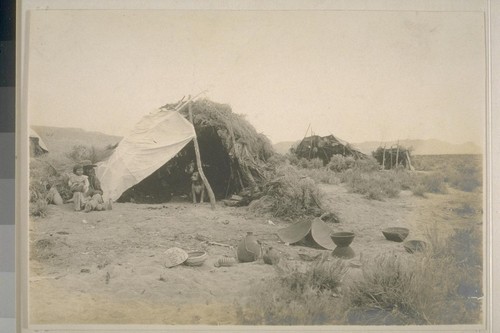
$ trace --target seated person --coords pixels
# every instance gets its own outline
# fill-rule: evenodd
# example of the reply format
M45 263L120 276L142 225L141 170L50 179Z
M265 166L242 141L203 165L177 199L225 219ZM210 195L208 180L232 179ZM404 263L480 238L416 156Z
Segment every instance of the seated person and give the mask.
M102 197L103 193L100 182L95 173L95 165L88 161L84 161L83 166L83 172L88 178L89 184L89 188L85 195L88 199L85 206L85 211L87 212L93 210L101 211L106 209L104 203L104 201Z
M89 181L87 176L83 174L83 166L80 164L78 164L73 167L73 174L70 175L68 182L70 189L73 194L72 200L74 204L75 211L80 211L85 205L85 198L84 194L88 192L90 186Z

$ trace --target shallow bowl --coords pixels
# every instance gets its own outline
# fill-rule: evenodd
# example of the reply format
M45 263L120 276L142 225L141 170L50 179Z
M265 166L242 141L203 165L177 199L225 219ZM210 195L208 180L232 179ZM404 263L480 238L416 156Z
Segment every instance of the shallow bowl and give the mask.
M409 233L409 229L408 228L398 227L390 227L392 228L387 228L382 231L382 232L386 239L391 241L398 242L403 242L406 237L407 237Z
M355 236L356 235L352 232L335 232L337 233L332 233L330 236L332 240L337 246L341 247L345 247L349 246L352 242Z
M203 264L208 257L208 256L207 252L203 251L191 251L193 252L188 252L188 257L184 263L185 264L189 266L199 266L203 265Z

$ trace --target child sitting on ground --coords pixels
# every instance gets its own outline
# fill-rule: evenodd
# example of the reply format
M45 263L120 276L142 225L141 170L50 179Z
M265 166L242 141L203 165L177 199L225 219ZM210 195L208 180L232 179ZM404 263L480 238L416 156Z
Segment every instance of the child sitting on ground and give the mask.
M70 175L68 182L68 184L73 194L73 199L75 211L80 211L85 205L84 195L89 189L89 181L87 176L83 174L83 165L75 165L73 169L73 174Z

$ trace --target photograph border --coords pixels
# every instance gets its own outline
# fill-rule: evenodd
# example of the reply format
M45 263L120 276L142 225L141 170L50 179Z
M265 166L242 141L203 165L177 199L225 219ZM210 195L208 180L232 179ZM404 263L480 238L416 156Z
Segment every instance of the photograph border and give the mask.
M18 332L115 332L119 331L144 332L173 331L212 332L216 331L241 332L271 331L275 332L292 331L302 332L343 331L359 331L382 332L392 331L453 332L493 332L493 328L500 328L500 318L494 318L493 308L499 303L497 290L493 283L500 273L494 259L498 258L499 248L494 241L499 239L499 233L492 223L499 215L498 202L494 200L498 191L499 179L496 171L499 166L499 134L496 129L500 128L498 116L493 113L498 111L499 72L494 70L500 64L493 55L499 56L497 49L500 39L498 35L500 24L500 5L494 6L490 0L470 1L466 0L406 1L334 1L307 0L291 1L185 1L157 1L65 0L19 0L17 4L16 97L16 269L17 322ZM485 14L486 36L487 78L486 89L485 160L484 189L485 195L484 218L486 222L484 230L485 264L485 292L484 325L422 326L244 326L138 325L30 325L29 320L29 280L28 276L29 252L28 226L29 214L27 197L29 185L29 157L28 136L29 120L27 103L29 38L29 10L96 10L285 10L366 11L479 11Z

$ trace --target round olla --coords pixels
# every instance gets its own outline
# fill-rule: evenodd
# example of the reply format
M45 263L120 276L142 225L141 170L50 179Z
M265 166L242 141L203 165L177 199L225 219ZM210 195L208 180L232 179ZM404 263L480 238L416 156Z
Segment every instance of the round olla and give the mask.
M356 235L352 232L335 232L337 233L332 233L330 236L333 242L339 247L345 247L349 246L352 242L355 236Z
M252 262L256 260L261 257L261 247L257 239L252 232L247 232L247 235L242 239L238 245L237 252L237 257L240 262Z

